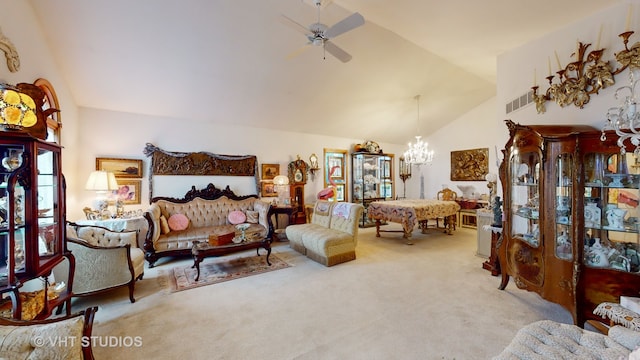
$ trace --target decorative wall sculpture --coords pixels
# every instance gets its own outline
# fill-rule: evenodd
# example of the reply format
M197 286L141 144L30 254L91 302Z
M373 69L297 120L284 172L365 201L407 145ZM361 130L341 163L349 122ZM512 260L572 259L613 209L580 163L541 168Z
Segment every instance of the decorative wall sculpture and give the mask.
M207 152L172 152L161 149L152 144L147 143L143 152L147 157L151 157L149 176L150 189L149 198L153 198L152 193L152 179L153 175L200 175L223 176L255 176L257 194L259 181L258 163L255 155L227 155L215 154Z
M481 149L476 149L457 151L451 151L451 174L450 179L453 181L484 181L488 172L489 148L479 148Z
M15 47L11 41L6 37L3 34L0 29L0 49L4 52L7 63L8 69L9 67L10 72L17 72L20 67L20 62L19 55Z

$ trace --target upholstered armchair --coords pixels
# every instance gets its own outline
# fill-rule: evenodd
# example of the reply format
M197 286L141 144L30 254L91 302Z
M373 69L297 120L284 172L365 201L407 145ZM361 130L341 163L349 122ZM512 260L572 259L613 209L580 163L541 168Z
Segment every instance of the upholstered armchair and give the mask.
M141 279L144 274L144 252L137 245L137 231L116 232L100 226L69 223L67 227L67 246L75 258L75 271L73 279L73 296L80 296L91 295L126 286L129 288L129 296L131 303L135 302L134 293L135 281Z
M33 320L29 321L0 318L0 358L5 359L53 359L94 360L91 341L81 341L91 337L94 318L97 307L92 307L73 315L43 320ZM66 337L67 342L53 343L53 341L64 341Z

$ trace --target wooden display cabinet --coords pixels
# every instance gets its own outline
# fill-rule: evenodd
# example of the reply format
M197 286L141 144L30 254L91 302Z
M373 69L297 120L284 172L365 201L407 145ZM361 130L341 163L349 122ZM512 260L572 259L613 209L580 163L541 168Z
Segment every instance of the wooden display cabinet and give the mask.
M361 152L356 152L352 154L352 202L364 205L364 211L359 226L364 227L375 226L375 221L368 218L367 212L368 204L374 201L392 200L394 197L393 174L393 154Z
M65 185L61 170L61 149L58 145L40 140L20 131L5 131L0 133L0 196L0 295L6 301L11 300L13 318L22 318L22 303L19 292L25 282L36 279L42 279L43 285L39 295L45 299L35 299L44 305L33 315L36 319L48 317L57 306L66 304L66 312L70 314L71 289L75 262L73 257L66 247L65 235ZM46 297L50 291L48 280L53 268L66 258L69 262L69 279L55 279L66 283L66 289L55 296Z
M559 304L570 312L576 325L583 326L587 319L600 319L591 312L603 301L618 302L621 295L636 296L640 290L640 264L638 258L638 207L640 175L628 174L626 163L631 155L621 156L613 133L604 141L600 141L601 131L588 126L565 126L559 125L525 126L506 121L511 136L505 147L505 159L500 168L500 175L503 186L505 219L502 242L498 251L499 265L502 275L500 289L505 289L511 276L519 288L536 292L549 301Z

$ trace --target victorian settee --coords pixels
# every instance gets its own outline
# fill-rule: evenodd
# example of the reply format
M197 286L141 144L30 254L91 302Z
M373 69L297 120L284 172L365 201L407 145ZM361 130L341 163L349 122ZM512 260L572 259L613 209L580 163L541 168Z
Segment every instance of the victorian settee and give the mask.
M314 207L311 223L292 225L288 226L285 231L290 243L291 248L326 266L330 266L356 259L355 249L357 244L358 230L358 222L362 215L364 209L362 205L342 202L331 202L324 200L318 200Z
M264 239L271 242L273 227L269 215L270 204L259 199L257 195L237 196L228 186L223 190L217 188L211 183L205 188L198 191L193 185L191 190L187 192L183 198L157 197L152 198L151 204L144 214L149 224L149 229L144 243L145 257L151 268L160 257L192 255L193 241L207 242L210 238L233 233L239 235L241 231L235 227L237 223L248 223L249 227L245 231L246 236L253 239Z

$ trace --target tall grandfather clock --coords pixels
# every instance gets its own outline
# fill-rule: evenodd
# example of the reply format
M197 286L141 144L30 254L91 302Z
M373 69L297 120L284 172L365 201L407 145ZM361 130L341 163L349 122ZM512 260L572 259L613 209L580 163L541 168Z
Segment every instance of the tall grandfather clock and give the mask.
M307 181L307 174L309 167L309 165L297 155L297 160L293 161L288 164L288 174L290 186L290 192L292 199L292 206L296 209L292 215L293 223L306 223L306 217L304 199L304 187Z

